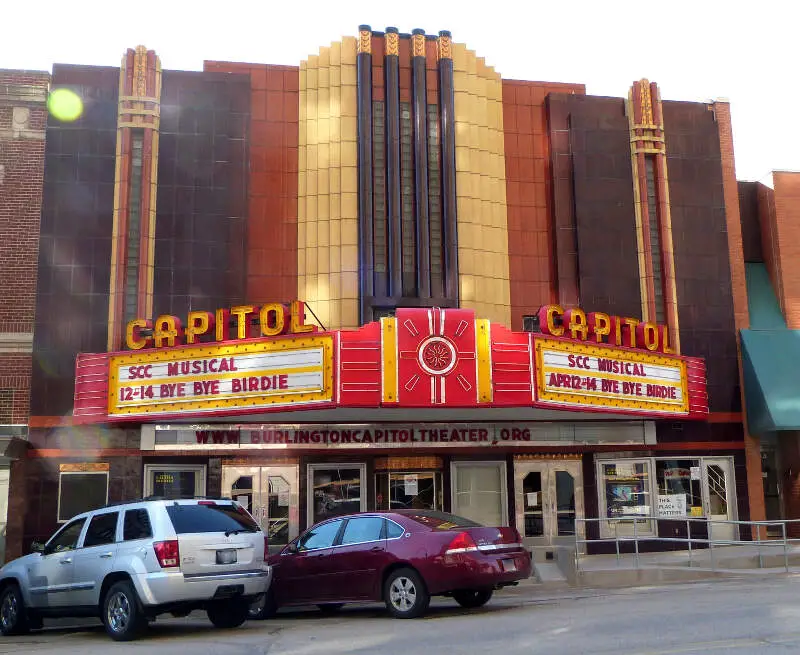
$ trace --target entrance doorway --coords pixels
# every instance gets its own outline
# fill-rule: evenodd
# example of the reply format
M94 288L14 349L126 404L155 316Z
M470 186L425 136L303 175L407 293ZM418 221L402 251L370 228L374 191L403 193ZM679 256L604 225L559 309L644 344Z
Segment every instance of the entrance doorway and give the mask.
M274 466L256 467L224 466L222 473L222 493L237 501L249 511L267 534L270 551L275 553L297 536L299 532L298 510L299 504L299 470L297 466Z
M710 538L716 540L738 540L738 525L731 523L721 523L735 518L735 511L730 502L735 498L735 492L733 487L732 460L728 458L703 458L703 500L705 504L705 513L710 522L709 529L711 533Z
M525 545L529 547L549 547L566 544L573 544L578 523L576 519L583 518L584 512L582 469L580 460L566 461L529 460L515 462L515 467L516 523Z

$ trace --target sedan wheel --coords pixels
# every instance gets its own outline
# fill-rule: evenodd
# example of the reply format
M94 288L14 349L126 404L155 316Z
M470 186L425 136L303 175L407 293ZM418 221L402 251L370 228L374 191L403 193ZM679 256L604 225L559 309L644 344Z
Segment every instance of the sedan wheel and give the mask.
M491 598L494 592L490 589L488 590L465 590L454 592L453 597L460 606L467 608L477 608L486 604Z
M422 615L429 607L430 597L424 583L418 573L412 569L400 569L391 573L386 582L384 590L384 597L387 608L396 618L414 618Z

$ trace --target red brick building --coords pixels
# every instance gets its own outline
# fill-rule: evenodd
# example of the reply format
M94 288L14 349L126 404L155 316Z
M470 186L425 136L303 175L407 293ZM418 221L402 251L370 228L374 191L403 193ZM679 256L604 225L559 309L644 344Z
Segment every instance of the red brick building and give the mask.
M83 100L84 113L75 121L48 119L36 307L29 450L11 491L27 508L9 528L9 554L18 554L87 505L148 495L229 494L247 503L280 544L331 512L417 504L517 526L529 546L541 553L574 542L575 533L603 537L622 519L623 529L657 530L642 518L676 502L681 518L762 519L759 442L743 429L736 330L747 325L746 283L728 104L662 101L658 86L642 79L615 98L587 96L583 85L507 80L449 34L378 32L362 26L357 35L326 46L295 67L205 61L203 72L164 71L156 54L141 47L126 53L119 68L56 65L51 87L71 89ZM236 377L242 366L261 367L257 376ZM311 336L300 331L303 322L324 328ZM680 534L684 520L657 529ZM721 534L736 534L729 524L716 524Z
M0 70L0 262L0 374L0 504L0 530L4 539L8 508L8 491L10 467L25 451L29 412L31 366L36 290L39 225L41 209L46 115L45 104L50 74L38 72ZM12 501L11 514L19 512L21 508Z

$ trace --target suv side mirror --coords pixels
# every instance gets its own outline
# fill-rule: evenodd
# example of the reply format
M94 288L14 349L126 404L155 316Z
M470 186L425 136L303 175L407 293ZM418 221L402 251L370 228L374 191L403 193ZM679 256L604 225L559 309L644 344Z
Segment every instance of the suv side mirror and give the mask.
M45 544L39 543L41 542L34 541L31 546L31 553L43 553L45 548Z

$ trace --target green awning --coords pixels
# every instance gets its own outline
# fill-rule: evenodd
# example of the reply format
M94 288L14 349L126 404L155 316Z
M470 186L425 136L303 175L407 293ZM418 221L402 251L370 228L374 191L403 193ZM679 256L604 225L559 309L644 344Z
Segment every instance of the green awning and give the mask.
M741 330L744 383L748 425L751 433L759 435L767 432L787 430L800 430L800 330Z
M751 433L760 435L767 432L800 429L800 330L788 330L765 264L747 263L746 268L750 329L741 330L741 339L743 370L748 426Z

